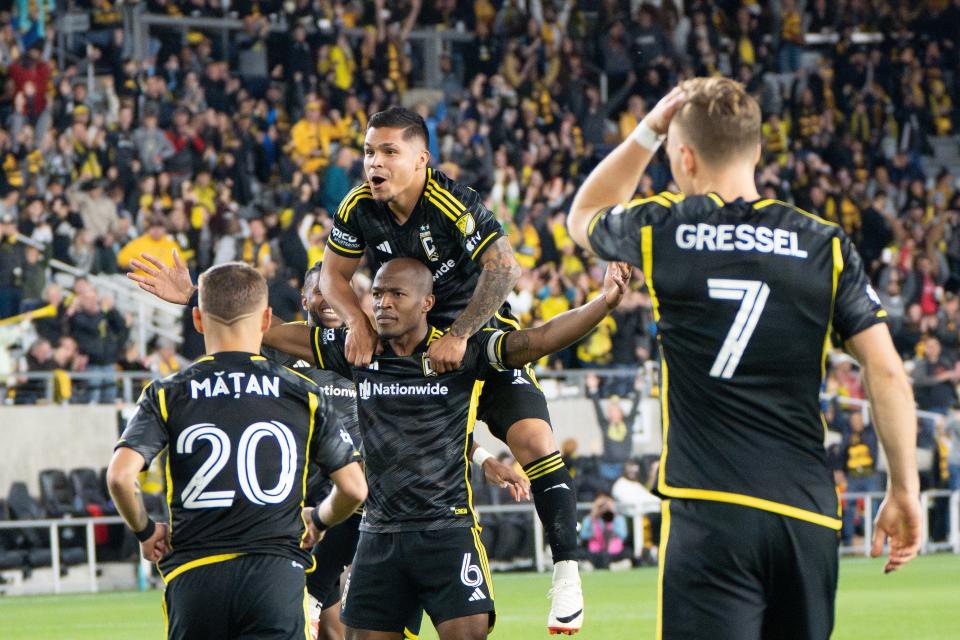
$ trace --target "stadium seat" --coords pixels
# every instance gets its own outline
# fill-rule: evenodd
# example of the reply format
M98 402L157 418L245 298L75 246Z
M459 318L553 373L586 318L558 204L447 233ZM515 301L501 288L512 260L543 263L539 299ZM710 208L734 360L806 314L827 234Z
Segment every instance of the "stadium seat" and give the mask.
M0 570L19 569L27 566L27 552L17 548L17 539L16 530L6 529L0 529ZM0 522L10 520L9 511L5 500L0 500Z
M107 506L108 500L101 487L96 470L89 468L77 468L69 471L69 479L75 495L80 505L85 507L88 505L95 505L100 506L104 513L108 513ZM112 508L108 511L115 513Z
M47 469L40 471L38 479L41 490L41 501L49 517L58 518L70 515L86 515L82 508L78 508L75 492L64 471L57 469Z

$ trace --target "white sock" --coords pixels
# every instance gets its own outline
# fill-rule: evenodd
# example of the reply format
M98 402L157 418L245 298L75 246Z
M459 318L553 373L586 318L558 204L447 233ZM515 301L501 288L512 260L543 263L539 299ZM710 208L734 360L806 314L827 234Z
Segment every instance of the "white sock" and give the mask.
M554 564L554 580L562 579L575 580L579 580L579 576L578 563L574 560L568 560L564 561L559 561Z

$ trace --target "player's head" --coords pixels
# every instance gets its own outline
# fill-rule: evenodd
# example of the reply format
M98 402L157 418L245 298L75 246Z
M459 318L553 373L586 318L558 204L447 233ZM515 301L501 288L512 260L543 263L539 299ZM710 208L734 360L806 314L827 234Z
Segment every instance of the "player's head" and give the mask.
M728 78L713 77L688 79L679 85L685 95L684 104L670 121L666 146L673 177L682 193L699 194L698 186L719 174L737 170L748 171L751 176L760 156L761 113L758 102L747 93L742 84Z
M397 338L426 324L426 315L433 306L434 298L432 291L433 279L432 273L426 265L414 258L398 258L387 262L376 272L371 291L374 303L374 313L380 337L387 339Z
M409 188L421 189L423 185L423 172L427 166L430 156L428 149L429 135L424 119L414 111L398 107L392 107L372 115L368 123L364 145L364 169L373 197L377 200L389 202Z
M325 328L336 328L342 326L343 322L322 295L320 284L320 275L323 264L319 262L305 272L301 301L303 308L308 315L311 326L321 326Z
M198 280L199 296L199 307L193 310L194 327L204 335L210 351L210 340L243 343L255 338L256 344L249 345L249 351L259 350L259 341L270 325L271 313L268 303L268 292L266 280L256 269L244 263L230 262L212 267L200 275Z

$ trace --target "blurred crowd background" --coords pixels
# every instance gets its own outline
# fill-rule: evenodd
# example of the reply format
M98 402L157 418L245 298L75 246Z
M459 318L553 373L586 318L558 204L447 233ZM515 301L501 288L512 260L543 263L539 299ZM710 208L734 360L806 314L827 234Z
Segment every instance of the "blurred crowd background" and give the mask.
M148 0L143 2L20 0L0 4L0 339L17 371L58 371L57 401L110 402L116 397L115 370L176 371L202 351L202 342L185 327L182 344L162 336L137 343L135 317L93 282L99 276L125 273L133 256L145 251L167 261L176 248L195 273L227 259L248 261L267 276L274 311L289 321L302 317L299 293L304 270L322 259L333 212L344 195L363 179L360 152L369 115L396 103L418 110L428 122L432 165L477 190L502 224L525 271L509 302L526 325L541 323L597 294L603 268L577 249L565 232L565 213L578 184L602 156L626 137L661 96L685 77L721 74L741 80L763 107L763 157L756 173L762 196L787 201L840 224L858 247L889 317L896 344L913 379L919 407L940 417L921 420L921 444L933 453L927 485L960 487L960 414L955 411L960 370L960 206L957 125L960 1L830 0L652 0L374 0ZM869 418L854 403L865 396L855 362L836 351L824 387L824 416L843 440L831 449L840 485L855 490L881 489L880 456ZM539 364L542 369L600 368L633 371L655 356L655 326L641 277L623 304L585 340ZM234 30L155 25L135 44L130 16L234 20ZM637 187L642 197L675 188L662 153ZM45 399L43 381L24 380L7 388L7 402L28 403ZM602 379L592 381L591 397L637 396L632 380ZM627 455L615 455L596 473L609 481L622 474ZM89 29L64 34L64 17L85 14ZM71 387L70 371L88 370L104 377ZM55 277L51 263L72 267L70 278ZM431 49L421 34L447 34ZM630 475L646 478L649 464Z

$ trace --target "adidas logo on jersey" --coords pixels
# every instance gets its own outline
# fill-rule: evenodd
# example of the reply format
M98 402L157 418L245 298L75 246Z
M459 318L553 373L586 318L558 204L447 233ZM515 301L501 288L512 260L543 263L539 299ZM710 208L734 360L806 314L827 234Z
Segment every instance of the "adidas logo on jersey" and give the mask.
M513 385L526 385L531 383L523 377L523 370L519 369L514 369L514 378L512 382Z
M390 245L388 241L385 241L376 246L376 249L384 253L392 255L392 250Z
M291 367L297 369L302 369L311 368L311 365L304 360L300 359L295 362Z
M473 593L468 600L470 602L474 602L487 599L485 595L479 588L476 588Z

